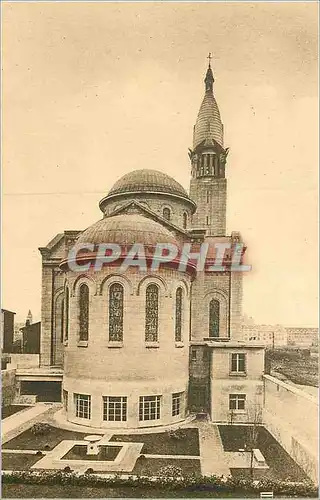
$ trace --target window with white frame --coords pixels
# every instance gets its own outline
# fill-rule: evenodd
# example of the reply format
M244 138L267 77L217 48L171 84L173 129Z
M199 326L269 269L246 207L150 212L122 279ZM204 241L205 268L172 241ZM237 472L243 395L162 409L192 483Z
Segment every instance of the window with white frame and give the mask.
M245 373L246 371L246 354L244 353L232 353L231 356L231 372L234 373Z
M182 404L183 392L179 392L181 393L176 393L172 394L172 416L177 416L181 414L182 408Z
M108 421L127 421L127 397L119 396L104 396L103 399L103 420Z
M76 417L87 419L91 419L91 396L89 395L78 394L74 394L75 404L76 413Z
M155 396L140 396L139 401L139 420L142 421L151 420L155 420L160 419L160 411L161 395Z
M230 394L229 397L229 410L245 410L246 396L245 394Z

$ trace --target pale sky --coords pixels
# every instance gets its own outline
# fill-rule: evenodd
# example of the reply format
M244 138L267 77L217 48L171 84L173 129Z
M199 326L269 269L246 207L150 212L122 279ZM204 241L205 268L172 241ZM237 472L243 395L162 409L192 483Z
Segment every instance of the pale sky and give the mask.
M203 95L208 51L214 54L215 92L225 129L225 145L231 147L227 165L228 187L228 232L239 231L248 247L248 260L254 269L244 277L244 311L259 323L279 323L295 326L318 326L318 218L317 213L318 149L317 30L317 5L308 3L240 3L2 3L3 104L2 279L2 307L16 311L16 321L24 320L30 307L36 319L40 319L41 282L41 257L37 247L46 245L56 233L71 229L83 229L102 217L97 204L120 175L137 168L159 169L174 177L188 189L190 172L188 149L192 144L192 131Z

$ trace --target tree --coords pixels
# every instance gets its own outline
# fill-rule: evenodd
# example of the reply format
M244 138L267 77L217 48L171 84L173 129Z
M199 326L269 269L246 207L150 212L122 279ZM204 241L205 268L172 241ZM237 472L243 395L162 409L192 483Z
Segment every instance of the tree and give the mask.
M259 403L255 403L250 407L249 407L247 416L248 420L248 433L246 447L250 452L250 475L253 479L254 469L254 449L256 449L258 444L259 431L262 421L262 408Z

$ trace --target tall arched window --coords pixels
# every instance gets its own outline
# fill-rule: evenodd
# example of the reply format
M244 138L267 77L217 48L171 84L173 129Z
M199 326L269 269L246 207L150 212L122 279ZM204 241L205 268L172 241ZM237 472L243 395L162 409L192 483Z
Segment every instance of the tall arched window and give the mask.
M214 299L212 299L209 306L209 337L219 337L219 333L220 313L220 304L218 300Z
M85 284L81 284L79 291L79 341L88 341L89 331L89 287Z
M184 229L188 227L187 226L188 216L186 212L184 212L183 215L183 227Z
M176 292L176 298L175 319L175 341L177 342L181 342L182 340L182 302L183 292L181 287L179 287Z
M171 216L171 214L170 209L166 207L166 208L163 209L163 216L166 220L170 220Z
M122 284L115 283L110 286L109 293L109 341L123 341L123 308L124 292Z
M157 285L153 284L147 285L146 294L145 329L145 342L158 342L158 321L159 299L159 291Z
M68 340L69 326L69 289L70 288L66 287L65 294L65 301L64 299L65 307L65 330L65 334L64 336L66 342Z

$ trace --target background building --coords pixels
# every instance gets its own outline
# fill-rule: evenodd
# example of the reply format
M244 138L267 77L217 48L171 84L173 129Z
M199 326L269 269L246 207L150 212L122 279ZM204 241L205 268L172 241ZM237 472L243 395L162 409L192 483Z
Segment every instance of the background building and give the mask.
M14 339L14 316L16 313L5 309L1 309L1 321L0 325L1 335L1 351L4 353L8 353L12 352L13 343Z

